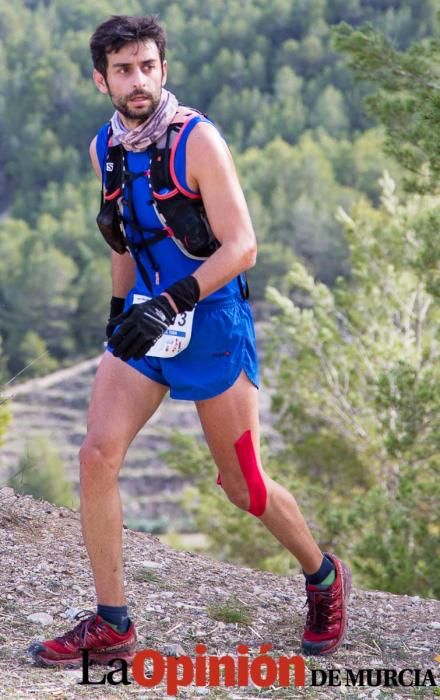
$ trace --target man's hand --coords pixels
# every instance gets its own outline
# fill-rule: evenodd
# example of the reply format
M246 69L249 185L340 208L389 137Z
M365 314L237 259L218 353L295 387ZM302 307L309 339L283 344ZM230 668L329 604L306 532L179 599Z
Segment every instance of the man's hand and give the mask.
M119 326L118 330L114 333L109 341L109 345L113 348L113 354L125 361L129 359L140 360L174 321L177 313L172 309L170 302L162 295L143 303L135 304L127 311L112 319L112 323Z

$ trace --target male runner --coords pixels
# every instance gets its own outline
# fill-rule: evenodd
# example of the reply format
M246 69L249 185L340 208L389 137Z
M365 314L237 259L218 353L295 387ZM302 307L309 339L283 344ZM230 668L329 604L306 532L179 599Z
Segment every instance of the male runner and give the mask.
M339 647L345 634L350 583L349 568L333 555L322 553L312 537L293 496L264 472L259 451L258 371L253 324L241 274L256 263L256 241L250 217L229 150L214 125L200 113L182 105L164 88L167 72L165 31L153 17L114 16L97 27L91 39L95 84L100 92L109 96L116 112L90 145L92 164L105 189L100 229L118 252L112 252L113 295L107 333L110 341L95 377L88 417L87 435L80 451L80 506L83 536L92 567L97 595L97 612L81 611L78 624L60 637L30 645L34 660L45 666L81 664L80 648L89 648L91 661L104 663L115 656L131 661L135 653L136 629L128 614L123 582L122 539L122 511L117 477L126 452L136 434L154 413L169 389L172 398L194 400L208 445L218 468L218 482L231 502L258 518L301 564L306 580L308 613L302 641L303 653L329 654ZM107 211L118 197L122 198L126 240ZM153 158L172 175L171 187L159 188L153 177ZM122 189L110 181L122 163L114 153L123 154L124 181ZM165 137L174 137L171 151L164 146ZM167 199L178 204L166 213Z

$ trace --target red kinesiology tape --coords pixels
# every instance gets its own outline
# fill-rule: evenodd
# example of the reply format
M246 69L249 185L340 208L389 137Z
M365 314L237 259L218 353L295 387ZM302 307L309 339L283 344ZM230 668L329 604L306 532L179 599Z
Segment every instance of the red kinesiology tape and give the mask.
M257 517L262 516L266 508L267 492L265 484L259 469L254 449L250 430L248 430L236 441L234 445L240 466L242 472L247 484L250 498L249 512Z

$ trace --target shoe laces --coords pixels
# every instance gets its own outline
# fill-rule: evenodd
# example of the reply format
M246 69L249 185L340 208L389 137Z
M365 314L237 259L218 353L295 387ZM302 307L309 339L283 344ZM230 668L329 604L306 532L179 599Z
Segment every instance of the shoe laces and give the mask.
M75 642L78 638L82 644L83 644L89 631L92 626L101 627L96 621L97 615L95 612L87 609L83 609L76 614L74 618L75 620L79 620L79 622L73 629L69 630L61 636L56 638L58 641L65 642Z
M341 615L341 604L337 592L332 587L327 590L311 590L307 587L307 600L305 604L308 608L306 627L317 632L323 631L327 629L329 625L339 620Z

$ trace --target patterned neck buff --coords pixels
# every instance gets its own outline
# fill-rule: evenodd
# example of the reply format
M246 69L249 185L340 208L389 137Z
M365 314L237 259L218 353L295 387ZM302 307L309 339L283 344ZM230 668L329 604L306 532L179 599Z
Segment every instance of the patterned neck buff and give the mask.
M178 106L178 101L174 94L162 88L161 98L158 106L148 120L132 130L128 130L122 122L119 113L115 112L111 120L111 124L113 133L112 140L112 145L121 144L127 151L140 152L146 150L151 144L156 142L165 132L169 125L172 121Z

